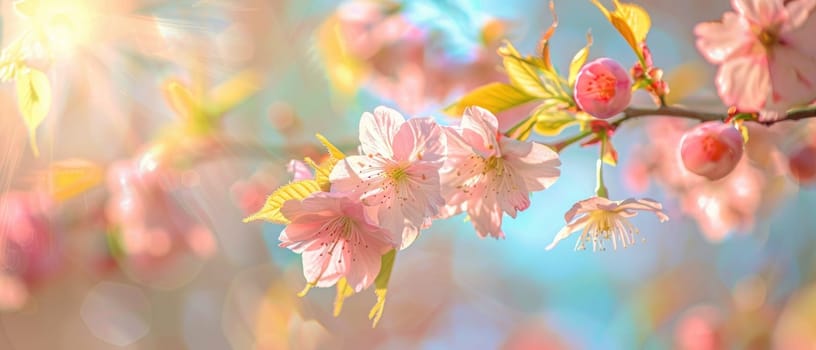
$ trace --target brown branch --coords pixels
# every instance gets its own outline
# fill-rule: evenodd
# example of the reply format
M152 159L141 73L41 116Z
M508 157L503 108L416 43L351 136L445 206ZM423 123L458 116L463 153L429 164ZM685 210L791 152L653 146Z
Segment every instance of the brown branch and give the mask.
M679 117L697 120L702 122L711 121L720 121L724 120L729 116L725 113L717 113L697 111L680 107L666 106L662 106L657 108L644 108L630 107L624 110L622 117L611 123L612 127L618 127L625 122L629 120L644 117ZM753 121L764 125L769 126L779 122L788 121L794 121L816 117L816 107L807 108L788 111L785 117L778 120L768 121L763 122L757 121ZM586 131L561 141L552 143L553 147L558 152L571 145L582 140L588 136L592 135L591 131Z

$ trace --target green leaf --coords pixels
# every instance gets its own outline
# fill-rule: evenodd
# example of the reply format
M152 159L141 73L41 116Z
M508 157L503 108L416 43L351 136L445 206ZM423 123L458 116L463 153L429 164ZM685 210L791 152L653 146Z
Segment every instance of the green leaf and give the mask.
M537 112L535 116L537 121L533 129L538 133L545 136L555 136L560 134L566 128L579 122L573 114L564 111L552 110Z
M52 100L50 83L46 75L38 70L29 68L20 72L16 78L16 86L18 106L24 122L28 130L30 140L33 153L37 156L39 155L36 139L36 129L42 123L49 112Z
M537 72L536 66L524 60L518 51L514 48L510 42L506 42L504 46L499 49L499 54L503 56L503 64L507 74L513 86L523 91L529 95L542 98L554 95L543 84Z
M586 61L588 57L590 48L593 42L591 34L587 32L587 43L585 47L578 51L571 61L569 68L568 84L571 88L574 87L575 81L579 72L579 71Z
M508 84L496 82L479 87L467 94L458 101L444 109L444 113L457 117L461 117L466 108L472 106L479 106L488 110L495 114L537 99L535 96L532 96Z
M371 310L369 314L369 319L373 321L372 328L375 328L382 316L385 304L388 285L395 260L397 250L392 250L382 256L380 271L374 282L375 286L375 293L377 297L377 302Z
M321 187L316 180L301 180L286 185L279 188L270 195L262 208L256 213L244 219L244 223L257 220L263 220L275 223L284 224L288 224L289 220L279 211L287 200L301 200L313 193L321 191Z

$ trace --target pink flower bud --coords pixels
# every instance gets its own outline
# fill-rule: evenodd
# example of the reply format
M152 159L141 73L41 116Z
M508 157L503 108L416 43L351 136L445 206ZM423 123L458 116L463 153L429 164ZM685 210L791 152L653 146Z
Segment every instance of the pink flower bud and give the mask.
M717 180L726 176L735 168L743 153L743 138L741 133L731 125L718 122L707 122L699 125L684 134L681 141L680 153L684 166L691 172L712 180Z
M809 144L802 147L791 154L789 158L789 167L791 175L802 185L810 185L816 183L816 146Z
M607 119L623 111L628 105L632 97L631 86L631 81L626 70L617 62L608 58L600 58L585 64L578 73L575 85L574 95L577 103L581 109L597 118Z

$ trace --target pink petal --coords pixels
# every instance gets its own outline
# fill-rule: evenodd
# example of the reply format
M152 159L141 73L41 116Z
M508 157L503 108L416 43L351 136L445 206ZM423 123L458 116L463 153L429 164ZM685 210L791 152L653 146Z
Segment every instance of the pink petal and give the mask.
M478 151L483 157L496 156L501 156L497 140L498 132L498 122L495 116L490 112L480 107L473 107L466 108L460 126L462 130L462 137L467 145Z
M771 85L767 67L767 63L764 57L752 56L744 56L742 57L732 58L721 65L718 71L716 79L716 84L718 88L718 93L726 105L732 105L743 111L757 111L761 109L771 92Z
M433 162L438 161L442 161L446 150L444 135L440 126L431 118L414 118L409 120L401 126L394 139L393 147L394 151L394 159L398 161L415 161L419 160Z
M565 213L565 222L571 222L577 214L586 213L598 209L602 206L607 206L615 203L606 198L598 197L593 197L580 201L574 204L572 208Z
M302 256L304 276L308 282L316 282L316 287L328 287L332 286L347 273L352 263L348 249L344 249L344 241L340 240L335 246L329 246L325 249L315 250L310 250L303 252ZM330 251L331 247L335 249Z
M495 189L495 195L502 211L514 218L517 216L517 211L522 211L527 209L530 205L529 191L523 182L516 182L516 180L521 178L516 174L512 174L512 170L504 170L513 175L503 174L502 178L499 182L498 188Z
M556 235L553 240L545 249L550 250L554 248L559 242L569 237L573 233L584 228L591 217L588 216L584 216L572 223L569 223L560 230Z
M479 199L468 204L467 212L474 227L480 237L484 238L488 236L496 238L504 238L504 234L501 227L503 213L496 200L485 200Z
M813 38L816 33L816 16L813 16L811 12L792 12L789 10L790 13L797 13L796 18L791 19L789 31L785 31L781 36L781 41L784 45L795 48L800 51L808 57L812 58L816 58L816 45L813 45ZM792 7L795 4L805 7L812 5L806 4L801 4L806 1L800 0L787 4ZM799 26L793 27L793 23L800 20L801 15L807 17ZM814 2L815 0L810 0L807 2Z
M383 254L370 246L367 248L363 248L357 247L353 249L351 264L346 277L349 284L357 293L369 287L375 280L381 269L381 258Z
M816 99L816 58L808 57L796 50L779 44L774 49L769 60L769 70L773 91L773 95L767 108L773 110L784 111L792 107L803 106L808 104Z
M782 18L784 7L783 0L732 0L732 5L736 11L744 16L753 23L762 27L769 27Z
M749 24L733 12L726 12L723 17L722 22L712 22L700 23L694 28L694 32L697 37L696 46L703 56L710 62L715 64L719 64L736 55L741 55L745 53L757 39L751 34Z
M505 164L514 170L514 174L519 176L524 180L527 190L532 191L538 191L549 187L557 180L560 175L560 169L558 168L561 164L558 154L548 146L533 142L523 142L503 137L502 141L501 150L504 155Z
M786 3L785 8L788 16L789 16L785 24L781 30L784 32L798 28L804 24L811 16L812 12L816 6L816 0L796 0Z
M670 219L662 210L662 205L658 202L654 200L645 198L643 199L634 199L630 198L625 200L618 206L618 210L621 210L629 214L633 213L630 211L650 211L654 213L658 218L660 222L664 222Z
M386 158L393 157L392 144L394 137L398 131L400 126L405 120L400 113L392 109L381 106L376 108L373 114L369 113L365 113L362 115L359 127L359 135L362 149L364 154L369 154L374 155L379 154Z
M360 197L365 203L370 204L384 202L386 198L391 196L392 189L383 186L385 179L385 172L386 163L383 159L378 157L356 156L348 156L342 161L335 165L329 177L332 184L331 191L338 193L351 193Z
M302 161L298 160L291 160L287 165L287 172L293 176L293 180L296 181L308 179L311 179L313 176L311 167Z

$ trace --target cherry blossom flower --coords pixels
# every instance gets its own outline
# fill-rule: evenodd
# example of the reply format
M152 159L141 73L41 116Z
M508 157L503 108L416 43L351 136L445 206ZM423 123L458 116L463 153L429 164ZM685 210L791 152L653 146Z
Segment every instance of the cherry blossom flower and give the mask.
M716 180L725 176L733 170L743 155L743 138L741 132L731 125L718 122L708 122L701 124L686 132L681 140L680 152L683 163L688 170L698 175L704 176L710 180Z
M377 223L394 235L404 248L411 244L427 219L436 216L445 202L440 193L440 183L439 170L443 163L446 151L445 138L442 128L430 118L414 118L407 121L397 111L384 107L379 107L372 113L364 113L360 122L361 155L347 157L335 166L330 176L331 192L343 192L358 195L362 203L376 213Z
M809 103L816 99L816 51L811 41L816 32L816 21L811 15L816 2L809 0L784 1L780 0L732 0L732 5L736 12L725 12L721 22L701 23L695 27L698 49L709 62L720 65L716 79L717 90L724 103L745 111L771 110L777 112L765 114L777 119L788 108Z
M479 236L501 238L505 237L501 227L503 212L515 218L518 212L526 209L530 206L529 192L542 190L553 184L560 175L558 154L547 146L532 142L523 142L503 136L498 129L496 117L488 111L479 107L470 107L465 111L459 128L447 128L448 152L447 162L441 172L444 197L448 200L443 216L451 216L463 211L467 213Z
M625 248L635 243L635 237L640 231L627 219L637 215L637 211L652 211L662 223L668 220L668 216L664 214L660 203L650 199L635 199L631 198L621 201L614 201L601 197L592 197L576 203L565 215L566 226L557 234L553 241L546 249L551 250L562 240L566 239L574 232L583 230L576 244L575 250L584 250L586 243L591 242L594 251L605 250L604 241L611 241L613 249L617 249L619 245Z
M280 235L280 246L302 254L304 274L309 283L319 287L331 287L341 278L345 277L350 285L359 292L372 284L379 273L382 255L399 245L386 230L377 226L366 215L364 206L340 193L317 192L301 201L293 200L285 202L280 212L291 221Z
M608 58L600 58L585 64L578 73L575 84L574 97L579 107L596 118L607 119L621 112L628 106L632 96L630 79L627 71L617 62Z

